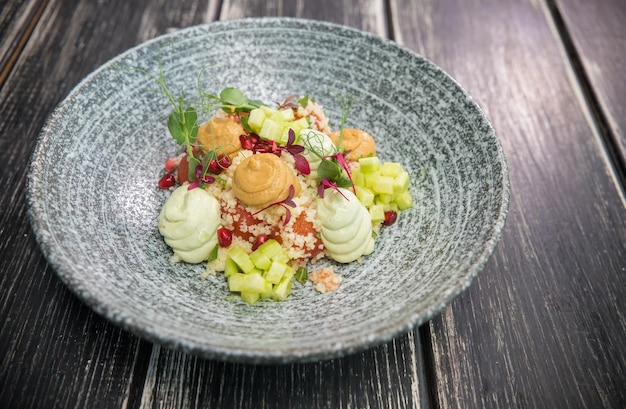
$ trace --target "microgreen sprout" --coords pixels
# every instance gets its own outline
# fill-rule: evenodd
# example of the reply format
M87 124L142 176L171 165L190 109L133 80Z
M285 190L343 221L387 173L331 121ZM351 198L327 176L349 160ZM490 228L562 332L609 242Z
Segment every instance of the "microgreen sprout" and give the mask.
M336 96L339 105L342 111L341 119L340 122L340 126L338 147L341 151L343 137L343 133L347 119L353 103L353 96L345 97Z
M234 87L228 87L223 89L218 96L205 92L198 85L198 92L201 98L201 103L207 114L216 109L221 109L228 114L235 115L241 124L248 132L252 131L248 124L248 116L251 110L265 105L262 101L249 99L244 95L242 91Z
M340 125L338 147L338 152L333 155L323 157L317 170L318 176L322 179L318 189L318 195L323 198L325 188L331 188L337 191L345 197L339 189L352 186L353 191L356 192L349 168L345 160L342 145L343 132L353 101L352 97L344 98L337 96L338 102L342 110Z
M289 192L287 197L281 201L273 203L251 214L254 216L274 206L282 206L286 211L284 220L283 225L288 224L291 218L291 213L289 207L294 208L296 207L296 203L292 200L295 194L295 189L294 185L289 185Z
M242 146L247 146L255 153L272 153L278 155L283 151L290 153L294 159L295 164L294 165L299 172L305 175L310 174L310 166L307 160L302 154L305 148L303 146L295 144L295 132L290 128L288 132L288 139L285 146L278 145L275 141L256 140L243 138L242 142Z

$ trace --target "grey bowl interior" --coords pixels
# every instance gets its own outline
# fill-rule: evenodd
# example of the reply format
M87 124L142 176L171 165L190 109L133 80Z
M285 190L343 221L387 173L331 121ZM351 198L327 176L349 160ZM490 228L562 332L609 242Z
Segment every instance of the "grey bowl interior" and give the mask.
M508 204L508 176L506 162L496 135L480 108L454 80L427 60L391 42L357 30L331 24L286 18L236 20L191 27L153 40L125 52L84 79L53 112L42 131L32 159L28 190L32 226L45 256L65 284L96 312L126 329L153 342L212 358L250 362L294 362L329 358L376 345L430 319L471 283L494 249L504 225ZM215 93L227 86L236 86L252 98L277 102L292 94L309 94L322 104L337 129L341 112L336 95L355 98L347 125L364 129L374 135L381 160L400 162L411 174L410 190L416 206L402 213L396 225L385 229L376 240L376 251L361 262L335 267L345 280L337 292L318 295L311 286L295 285L292 296L284 303L262 302L252 306L230 296L223 276L213 276L201 281L202 265L169 264L170 251L157 231L157 215L168 194L156 188L166 158L179 150L167 133L166 118L171 109L165 96L149 91L158 88L148 76L122 68L133 67L157 74L159 49L164 73L171 90L195 97L198 82L204 90Z

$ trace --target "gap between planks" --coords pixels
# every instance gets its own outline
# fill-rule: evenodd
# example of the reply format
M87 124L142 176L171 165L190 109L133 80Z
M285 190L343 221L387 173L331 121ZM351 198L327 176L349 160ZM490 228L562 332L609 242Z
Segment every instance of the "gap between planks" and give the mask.
M591 117L591 127L596 130L602 143L602 147L608 157L607 162L612 171L612 175L615 179L622 202L626 208L626 164L619 154L618 136L614 134L587 72L584 67L581 56L571 36L555 0L546 0L548 19L559 37L568 61L572 70L575 81L575 87L581 94L583 105L587 107L588 113Z

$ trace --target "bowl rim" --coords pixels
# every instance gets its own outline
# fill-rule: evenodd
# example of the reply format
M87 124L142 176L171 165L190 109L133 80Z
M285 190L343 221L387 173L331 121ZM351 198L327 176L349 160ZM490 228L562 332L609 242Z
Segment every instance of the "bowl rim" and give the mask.
M336 23L292 17L247 17L188 26L174 32L160 35L132 47L118 54L92 71L74 86L68 94L49 114L39 135L34 149L31 155L27 180L27 191L28 217L37 242L46 259L62 282L85 304L112 323L131 333L156 344L211 359L236 362L259 363L290 363L315 361L334 358L371 348L389 341L421 325L438 314L455 298L465 290L482 270L494 251L501 237L508 214L510 199L509 169L502 145L488 117L480 106L458 82L441 68L423 56L389 39L361 30ZM346 344L324 344L320 349L291 350L286 354L284 350L264 351L213 346L185 340L134 324L132 318L127 316L124 310L110 305L105 305L98 299L77 289L75 283L68 278L72 275L71 269L55 256L54 244L49 242L37 211L39 196L36 180L38 158L46 154L43 150L45 144L53 135L54 124L61 118L68 101L76 96L104 70L111 64L129 55L154 44L175 38L182 33L193 30L208 30L241 26L252 27L263 24L292 24L301 29L330 30L335 34L350 33L375 42L377 47L395 47L412 58L418 58L439 72L458 89L479 114L480 121L495 145L501 176L499 180L494 180L494 187L501 189L496 221L492 225L491 234L481 247L482 251L473 263L464 268L460 267L465 273L458 276L456 283L441 293L426 311L420 310L413 311L403 325L387 325L371 337Z

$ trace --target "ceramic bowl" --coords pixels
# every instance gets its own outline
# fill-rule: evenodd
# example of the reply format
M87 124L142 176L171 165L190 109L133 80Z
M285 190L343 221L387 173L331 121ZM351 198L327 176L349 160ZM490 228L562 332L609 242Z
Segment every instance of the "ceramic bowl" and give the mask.
M148 41L112 59L79 83L49 117L34 152L29 177L28 196L32 226L42 250L61 280L88 306L117 325L152 342L210 358L243 362L290 362L328 359L381 344L429 320L466 288L483 267L500 237L508 207L508 176L505 158L493 128L477 104L452 78L428 60L392 42L364 32L334 24L287 18L263 18L227 21L191 27ZM362 128L375 136L379 158L400 163L409 171L414 207L401 213L396 225L384 229L376 239L376 250L361 262L334 266L344 281L337 291L320 295L311 285L296 286L286 302L260 302L252 306L230 295L223 275L200 279L204 265L170 264L170 251L157 230L158 213L170 192L157 189L165 159L179 152L176 142L168 135L166 121L172 107L146 72L157 76L160 63L169 89L193 99L199 87L215 94L225 87L237 87L250 97L267 101L281 101L290 94L309 95L323 106L336 130L342 113L337 96L354 98L346 126Z

